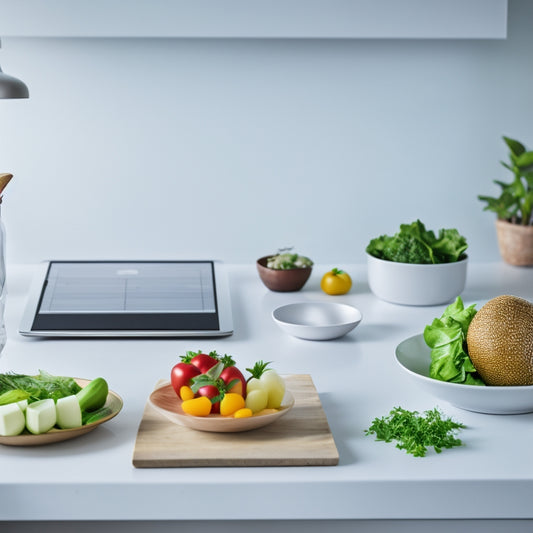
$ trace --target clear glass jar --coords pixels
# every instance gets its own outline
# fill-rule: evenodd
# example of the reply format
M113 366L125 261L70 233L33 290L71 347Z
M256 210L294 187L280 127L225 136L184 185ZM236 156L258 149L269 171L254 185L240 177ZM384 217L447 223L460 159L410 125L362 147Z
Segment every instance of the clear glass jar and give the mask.
M5 253L6 248L5 243L5 230L1 214L2 202L2 198L0 195L0 355L4 348L7 340L7 334L5 324L5 318L4 314L7 288L6 287L6 276Z

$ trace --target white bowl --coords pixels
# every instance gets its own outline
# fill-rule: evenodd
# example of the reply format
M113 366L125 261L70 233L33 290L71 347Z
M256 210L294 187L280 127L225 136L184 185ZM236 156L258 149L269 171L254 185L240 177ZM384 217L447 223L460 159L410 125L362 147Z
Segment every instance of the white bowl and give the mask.
M282 330L298 338L309 340L327 340L341 337L356 327L362 319L362 315L359 310L347 304L319 302L304 302L285 305L274 310L272 314L274 320Z
M487 414L519 414L533 412L533 386L486 386L466 385L441 381L429 377L429 368L431 360L431 350L426 344L422 335L418 335L405 340L396 347L396 359L401 368L406 372L408 376L424 390L434 396L462 409Z
M401 263L379 259L367 253L368 279L370 289L378 298L395 304L421 306L438 305L453 301L464 289L466 280L467 264L467 257L457 262L438 264L415 264Z

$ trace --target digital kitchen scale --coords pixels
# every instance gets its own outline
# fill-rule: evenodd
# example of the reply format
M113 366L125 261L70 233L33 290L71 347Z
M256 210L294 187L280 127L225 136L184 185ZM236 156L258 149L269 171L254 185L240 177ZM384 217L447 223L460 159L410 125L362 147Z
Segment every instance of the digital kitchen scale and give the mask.
M41 263L31 286L27 303L21 322L19 332L24 336L53 337L195 337L232 335L233 331L229 286L223 264L218 261L47 261Z

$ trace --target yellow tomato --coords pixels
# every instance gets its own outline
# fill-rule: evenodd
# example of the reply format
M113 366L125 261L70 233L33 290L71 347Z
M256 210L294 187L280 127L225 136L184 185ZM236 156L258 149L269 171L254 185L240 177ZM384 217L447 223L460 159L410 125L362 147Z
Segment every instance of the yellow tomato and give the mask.
M190 387L183 385L180 389L180 398L185 401L185 400L189 400L195 398L195 394Z
M245 408L245 401L242 395L235 393L226 393L220 403L220 414L224 416L228 416L232 415L237 411L241 409Z
M210 413L212 405L210 399L205 396L199 397L183 401L181 406L184 412L190 415L195 416L208 416Z
M336 268L335 268L323 275L321 282L321 288L326 294L333 295L338 295L345 294L352 288L352 281L348 273Z
M248 408L241 408L234 413L234 418L245 418L253 416L252 410Z

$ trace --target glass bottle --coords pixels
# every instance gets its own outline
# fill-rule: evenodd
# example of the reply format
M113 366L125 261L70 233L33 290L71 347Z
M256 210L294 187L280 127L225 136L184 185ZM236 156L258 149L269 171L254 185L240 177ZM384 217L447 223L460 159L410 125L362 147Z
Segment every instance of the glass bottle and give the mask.
M7 334L5 324L5 316L4 316L6 296L6 276L5 253L6 248L5 243L5 230L1 215L2 201L2 196L0 196L0 355L4 348L7 340Z

